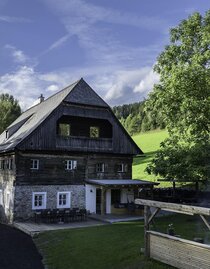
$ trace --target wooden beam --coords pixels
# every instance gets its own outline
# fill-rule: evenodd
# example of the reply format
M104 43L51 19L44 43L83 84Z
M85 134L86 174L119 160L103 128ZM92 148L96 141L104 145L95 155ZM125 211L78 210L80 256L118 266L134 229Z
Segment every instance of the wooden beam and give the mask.
M150 210L149 206L144 206L144 239L145 251L144 253L146 257L149 257L150 255L150 250L149 239L148 234L149 228L149 224Z
M105 195L106 189L105 191L104 187L101 187L101 215L104 215L106 210L105 209L105 203L106 203L105 199Z
M209 230L210 230L210 225L206 219L203 215L199 215Z
M135 202L136 204L148 206L162 209L167 210L178 213L195 214L210 216L210 208L207 208L194 206L179 204L163 202L151 200L140 199L136 199Z
M155 210L149 218L148 223L149 224L150 224L154 217L158 214L161 209L160 208L156 208Z
M184 243L186 243L194 245L198 247L202 247L207 249L210 250L210 245L205 244L196 242L194 241L192 241L178 237L169 235L167 234L154 231L148 231L148 234L152 234L157 236L166 238L174 241L178 241Z

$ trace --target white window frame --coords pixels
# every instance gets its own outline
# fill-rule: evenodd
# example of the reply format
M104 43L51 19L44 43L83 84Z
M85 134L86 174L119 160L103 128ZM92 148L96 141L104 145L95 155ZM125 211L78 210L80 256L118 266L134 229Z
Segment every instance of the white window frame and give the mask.
M6 199L5 208L8 209L9 209L10 205L10 200L11 196L10 198L10 193L8 190L6 193Z
M117 173L118 172L120 173L125 172L125 164L123 163L118 163L118 166L121 166L121 169L117 169Z
M0 188L0 205L3 205L3 192Z
M32 208L33 210L42 209L46 209L47 196L47 192L33 192L32 195ZM40 206L35 206L35 196L38 195L42 195L43 197L42 205Z
M75 160L65 160L65 170L73 170L77 169L77 161Z
M97 163L96 166L96 172L99 173L104 173L105 171L105 163Z
M69 191L60 191L62 192L57 192L57 208L70 208L71 206L71 192ZM66 203L65 205L61 205L59 204L60 196L61 195L66 195Z
M9 170L13 170L13 158L10 158L8 161L8 168Z
M32 164L30 169L33 170L38 170L39 168L39 160L37 159L31 159Z

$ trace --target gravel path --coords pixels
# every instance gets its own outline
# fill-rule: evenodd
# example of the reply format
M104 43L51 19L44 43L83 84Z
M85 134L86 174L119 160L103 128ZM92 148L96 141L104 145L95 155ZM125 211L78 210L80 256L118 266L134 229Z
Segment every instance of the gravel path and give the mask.
M18 230L15 228L6 225L0 224L0 268L3 269L44 269L41 259L42 259L41 255L39 254L35 245L31 237Z

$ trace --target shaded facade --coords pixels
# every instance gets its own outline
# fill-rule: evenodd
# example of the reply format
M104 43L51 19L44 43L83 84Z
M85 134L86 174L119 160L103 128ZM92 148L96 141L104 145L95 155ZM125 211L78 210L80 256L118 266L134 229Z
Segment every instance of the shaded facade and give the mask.
M88 209L92 213L96 213L99 190L103 187L93 183L87 182L87 180L126 180L132 179L132 164L133 156L142 153L113 114L111 109L93 90L82 78L73 84L26 111L1 134L0 139L0 192L1 218L11 221L18 219L28 219L32 217L34 210L76 207ZM123 185L123 181L121 187L117 187L119 193L110 190L116 189L116 185L109 188L108 194L104 193L100 199L100 213L111 213L111 203L117 202L112 197L116 196L120 203L128 193L128 200L133 201L133 195L129 185ZM106 200L110 200L110 206Z

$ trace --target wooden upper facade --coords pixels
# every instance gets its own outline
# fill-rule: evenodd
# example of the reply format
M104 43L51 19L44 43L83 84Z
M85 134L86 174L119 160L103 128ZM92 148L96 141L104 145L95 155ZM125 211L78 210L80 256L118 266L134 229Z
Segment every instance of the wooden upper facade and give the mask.
M23 113L15 122L10 125L0 137L0 182L7 180L12 180L14 185L63 185L67 184L74 185L84 184L85 179L132 179L132 161L133 155L141 154L142 152L130 137L115 116L110 108L90 87L82 78L81 80L73 84Z
M83 79L73 84L23 113L14 123L10 125L0 137L0 154L4 154L15 150L24 151L48 152L95 153L101 153L121 155L135 155L143 153L130 137L114 115L111 109L90 87Z

